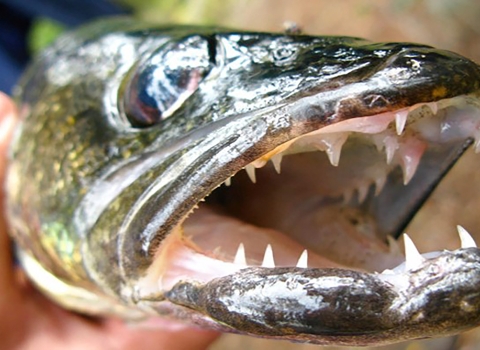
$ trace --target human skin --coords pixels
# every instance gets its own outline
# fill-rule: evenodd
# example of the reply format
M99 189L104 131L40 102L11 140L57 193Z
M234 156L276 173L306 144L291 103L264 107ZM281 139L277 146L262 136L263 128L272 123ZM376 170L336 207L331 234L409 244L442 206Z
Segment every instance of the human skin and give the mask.
M190 328L167 320L161 321L161 327L152 328L145 325L130 325L116 319L97 319L89 318L64 310L52 303L37 291L28 281L19 267L14 266L11 248L11 242L8 236L8 227L4 213L4 185L0 189L0 313L0 348L7 350L46 349L50 350L63 349L94 349L111 350L133 349L198 350L205 349L220 335L216 332ZM8 145L17 117L15 106L8 96L0 92L0 184L4 184Z

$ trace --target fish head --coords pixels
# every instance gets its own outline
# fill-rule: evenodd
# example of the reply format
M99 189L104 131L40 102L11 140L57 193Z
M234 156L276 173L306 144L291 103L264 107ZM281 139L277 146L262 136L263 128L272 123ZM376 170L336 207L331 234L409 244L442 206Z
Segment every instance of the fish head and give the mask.
M480 139L479 93L480 67L457 54L417 44L397 43L373 43L358 38L272 34L189 27L150 29L114 25L67 36L53 47L27 73L18 95L26 118L14 143L10 171L10 214L14 235L22 248L24 265L34 266L72 288L107 304L97 308L103 313L116 313L120 304L125 317L172 317L205 327L267 337L328 344L355 345L380 344L428 336L451 334L478 325L479 252L466 235L461 249L423 257L407 241L406 259L395 241L426 198L466 148ZM62 298L37 278L36 283L56 300ZM85 303L63 302L65 306L85 312ZM48 159L53 165L51 170L43 170ZM26 182L25 173L37 180Z

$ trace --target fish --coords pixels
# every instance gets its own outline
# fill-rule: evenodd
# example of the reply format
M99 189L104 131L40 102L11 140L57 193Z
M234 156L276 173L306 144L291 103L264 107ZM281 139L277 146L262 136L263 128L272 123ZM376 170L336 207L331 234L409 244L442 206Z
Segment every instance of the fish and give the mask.
M458 225L459 249L420 253L403 230L447 172L470 146L480 152L480 67L472 61L452 52L414 43L376 43L355 37L313 36L295 32L269 33L194 26L158 26L123 17L99 20L64 35L31 62L14 92L21 118L11 144L6 188L7 214L19 262L36 287L65 309L100 317L116 317L139 324L166 317L200 327L261 337L327 345L382 345L413 339L457 334L480 325L480 251L469 232ZM425 233L435 239L435 231Z

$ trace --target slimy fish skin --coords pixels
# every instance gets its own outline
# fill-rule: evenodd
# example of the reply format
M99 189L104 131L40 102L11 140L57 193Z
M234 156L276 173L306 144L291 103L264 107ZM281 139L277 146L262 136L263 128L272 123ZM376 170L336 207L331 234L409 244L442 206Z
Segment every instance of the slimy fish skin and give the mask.
M460 249L420 254L406 235L404 251L396 241L434 188L469 145L480 151L480 66L459 55L420 44L400 43L374 43L360 38L263 33L194 26L155 26L126 18L100 20L62 36L33 61L15 90L21 119L11 146L7 180L8 219L20 262L35 285L58 304L73 311L106 317L116 315L132 323L165 317L216 330L303 342L337 345L379 345L411 339L455 334L480 325L480 252L470 235L459 226ZM425 233L435 239L435 231Z

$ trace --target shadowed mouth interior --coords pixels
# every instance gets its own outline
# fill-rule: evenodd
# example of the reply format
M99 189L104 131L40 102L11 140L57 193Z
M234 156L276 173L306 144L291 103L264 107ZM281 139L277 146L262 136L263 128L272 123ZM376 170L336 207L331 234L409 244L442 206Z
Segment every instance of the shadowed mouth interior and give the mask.
M225 181L191 212L182 224L162 242L148 276L148 281L157 281L160 290L168 290L179 281L186 280L206 282L214 278L234 273L248 266L261 266L268 268L295 266L306 268L338 267L370 272L401 271L406 265L403 251L395 239L442 175L435 174L433 184L416 191L416 177L430 177L428 166L430 159L444 155L443 149L451 149L468 139L473 140L476 152L480 151L480 119L478 113L478 100L470 95L421 104L386 113L351 119L324 127L286 142L239 170L237 174L226 174ZM392 226L381 221L393 211L398 211L398 223ZM463 246L472 246L464 234ZM458 151L450 166L462 151ZM403 197L403 188L409 195Z

